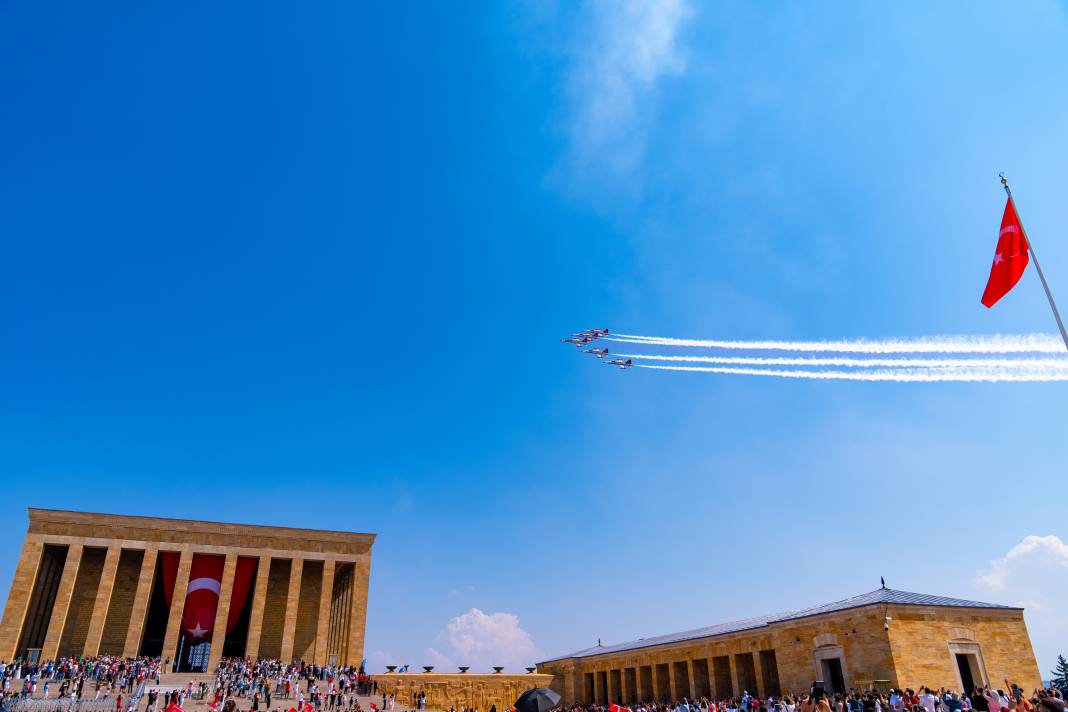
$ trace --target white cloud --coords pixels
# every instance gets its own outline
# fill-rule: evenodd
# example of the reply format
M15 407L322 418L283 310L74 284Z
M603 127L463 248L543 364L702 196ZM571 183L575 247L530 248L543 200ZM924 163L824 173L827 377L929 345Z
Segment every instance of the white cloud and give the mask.
M663 76L681 74L686 68L685 54L679 45L679 33L693 13L686 0L600 0L590 5L577 36L579 47L576 51L569 82L574 112L570 131L572 159L581 173L595 164L614 173L632 173L644 156L647 133L655 112L649 107L658 81Z
M528 632L522 628L516 615L502 612L488 614L476 608L472 608L467 612L450 620L438 638L444 642L445 652L433 647L427 649L425 653L432 664L442 667L468 666L475 670L487 671L493 666L503 666L510 670L517 670L534 664L541 655L541 651L533 643Z
M1029 631L1043 675L1048 675L1058 653L1064 653L1063 642L1068 633L1068 607L1064 593L1068 588L1068 546L1056 535L1028 535L1004 555L991 560L988 568L978 571L974 582L976 589L986 594L993 593L998 596L997 602L1014 605L1024 608Z
M1068 570L1068 546L1056 535L1039 536L1035 535L1028 535L1008 552L1005 556L992 560L989 569L979 572L978 582L991 589L999 591L1006 590L1017 568L1030 562L1039 562L1054 569Z
M449 656L432 647L426 649L424 653L429 663L437 668L439 672L447 672L449 668L456 668L456 663Z

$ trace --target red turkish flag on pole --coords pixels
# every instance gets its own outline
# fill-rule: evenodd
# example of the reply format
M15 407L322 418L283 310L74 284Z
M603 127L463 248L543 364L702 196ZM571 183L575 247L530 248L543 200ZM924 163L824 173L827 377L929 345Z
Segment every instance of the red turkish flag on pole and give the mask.
M1029 263L1033 259L1036 271L1065 345L1068 349L1068 330L1064 325L1036 254L1025 235L1019 219L1008 182L1003 173L1000 173L1001 182L1008 197L990 276L981 303L990 308L1016 285Z
M1029 263L1028 244L1013 203L1010 197L1006 204L989 279L982 297L982 303L989 308L995 304L1017 284Z

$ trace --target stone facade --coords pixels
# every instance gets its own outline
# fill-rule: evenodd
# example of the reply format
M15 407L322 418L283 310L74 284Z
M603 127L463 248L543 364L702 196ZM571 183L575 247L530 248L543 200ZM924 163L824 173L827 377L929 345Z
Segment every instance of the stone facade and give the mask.
M362 660L371 551L375 536L370 534L30 509L27 533L0 625L0 660L34 657L42 660L102 653L127 655L151 654L150 648L162 648L161 657L177 660L182 649L180 625L193 555L224 555L225 562L207 669L214 670L225 648L252 656L268 654L322 664L356 665ZM228 636L226 623L238 559L258 559L257 574L243 612L240 640ZM167 609L160 582L160 559L167 554L178 554L172 606Z
M993 687L1003 687L1005 678L1028 690L1040 687L1041 678L1021 609L1016 609L1011 613L992 614L984 610L942 610L929 607L898 608L891 613L893 620L890 625L889 636L897 673L902 682L914 686L922 679L952 681L958 678L953 657L943 654L948 641L954 653L973 654L980 668L986 672L985 678ZM939 686L949 686L948 682L938 682Z
M1004 678L1029 690L1042 684L1021 609L958 601L975 605L947 605L951 600L883 589L856 598L857 605L849 605L850 600L791 614L774 616L618 646L598 647L538 664L538 671L552 675L550 686L569 703L627 703L644 700L739 696L745 691L765 696L805 692L814 680L823 680L829 688L943 687L960 690L970 683L1002 686ZM910 601L936 601L932 606Z
M375 676L378 686L378 694L395 694L398 707L414 708L416 696L421 692L426 694L427 708L443 710L465 708L488 712L493 705L500 712L509 710L520 695L533 688L547 687L552 679L551 675L534 673L526 674L481 674L463 673L441 674L433 673L389 673Z

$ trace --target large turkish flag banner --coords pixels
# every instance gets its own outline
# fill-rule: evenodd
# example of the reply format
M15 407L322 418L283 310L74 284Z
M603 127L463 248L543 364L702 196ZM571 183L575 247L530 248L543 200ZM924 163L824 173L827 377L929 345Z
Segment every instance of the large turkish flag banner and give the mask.
M245 606L251 588L251 584L256 575L259 563L258 559L250 557L239 557L236 563L236 567L233 588L227 620L226 630L227 634L232 630Z
M218 608L226 557L218 555L194 554L191 561L189 579L181 623L181 631L195 643L211 639ZM247 601L251 588L251 584L257 573L258 559L251 557L237 557L233 587L226 625L227 634L233 629ZM164 552L161 556L164 591L169 606L178 605L172 599L179 566L180 554L173 552Z
M1011 198L1006 205L990 274L981 302L987 307L991 307L1015 286L1023 274L1029 262L1028 244Z
M182 631L193 641L203 641L211 638L218 606L225 561L225 557L217 555L207 555L195 554L192 559L184 610L181 625Z

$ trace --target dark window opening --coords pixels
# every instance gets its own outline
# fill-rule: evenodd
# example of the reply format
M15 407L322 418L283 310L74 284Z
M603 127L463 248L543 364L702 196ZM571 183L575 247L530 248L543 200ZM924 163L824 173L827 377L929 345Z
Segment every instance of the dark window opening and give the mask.
M68 553L68 547L62 546L44 545L42 552L42 556L32 591L29 608L26 615L17 649L16 658L37 660L44 642L51 617L60 580Z
M762 675L764 687L764 694L776 697L781 696L781 688L778 671L776 654L774 650L764 650L759 653L762 671Z
M152 589L139 652L139 656L152 657L163 657L163 647L169 613L169 609L164 588L162 562L163 557L161 552L156 561ZM166 662L171 659L167 655Z

